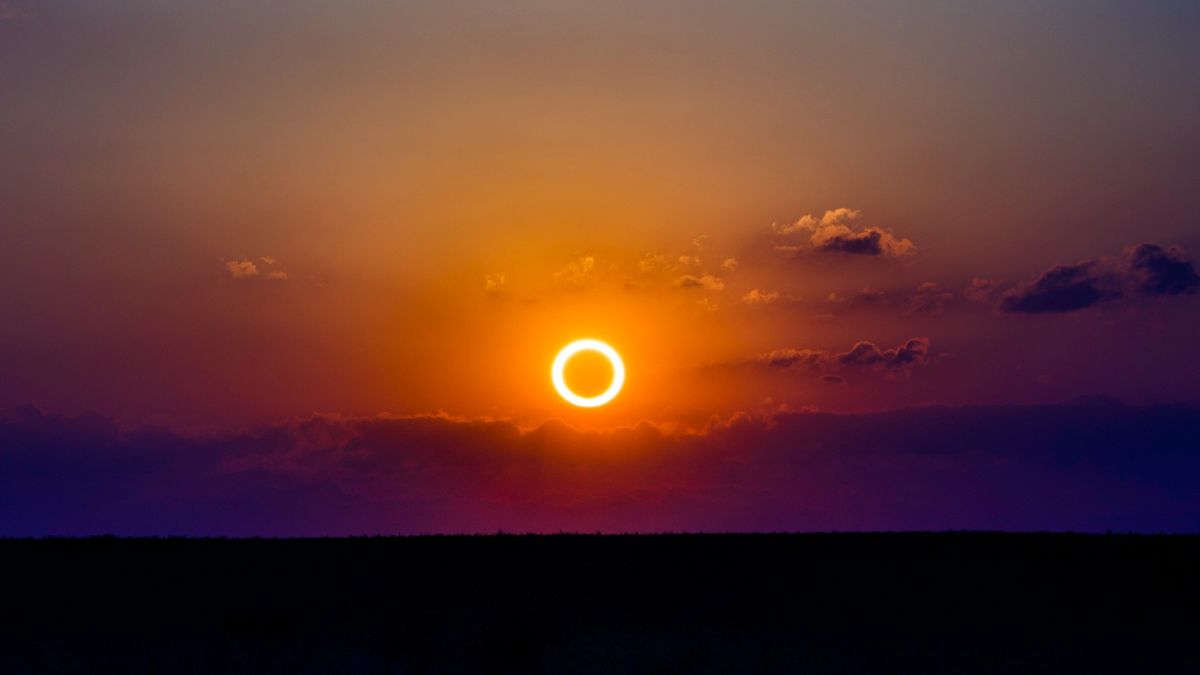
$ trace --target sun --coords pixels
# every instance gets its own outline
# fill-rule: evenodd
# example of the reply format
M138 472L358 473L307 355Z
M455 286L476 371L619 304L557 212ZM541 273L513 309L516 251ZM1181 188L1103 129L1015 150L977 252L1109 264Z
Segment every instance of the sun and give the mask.
M601 406L613 400L621 390L625 377L625 370L623 362L616 350L604 342L593 339L579 339L565 346L557 355L552 365L551 378L554 386L559 395L568 402L579 407L593 408ZM573 356L582 351L594 351L605 357L612 367L612 381L605 391L595 397L583 397L578 395L569 388L564 379L564 371L568 362Z

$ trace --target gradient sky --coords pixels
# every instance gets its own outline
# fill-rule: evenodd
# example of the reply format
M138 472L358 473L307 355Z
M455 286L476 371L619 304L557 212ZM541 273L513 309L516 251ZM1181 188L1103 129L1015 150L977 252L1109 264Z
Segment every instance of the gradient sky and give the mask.
M846 423L897 410L1070 411L1110 396L1129 414L1200 407L1200 282L1193 256L1200 248L1200 10L1196 3L578 2L72 2L0 0L0 411L8 409L9 460L36 484L42 474L19 459L22 448L52 446L98 413L124 453L145 429L160 429L176 451L209 456L212 442L320 423L342 430L316 445L348 449L373 419L498 425L523 439L555 425L608 438L648 426L676 452L743 417L773 430L776 417L839 413ZM704 506L674 504L655 520L604 512L575 520L540 488L519 481L539 515L501 519L507 528L937 527L937 518L803 520L794 504L738 520L727 481ZM0 520L9 531L365 532L496 528L485 506L448 505L440 517L364 519L352 508L336 523L264 521L253 527L114 521L82 526L70 510L43 522L19 499ZM548 368L558 348L578 337L602 338L623 353L629 378L617 401L594 412L570 408L552 390ZM1130 527L1200 528L1200 501L1192 488L1169 507L1131 495ZM616 491L661 489L675 479L636 460L609 477ZM492 468L449 490L486 501L508 470ZM764 478L764 469L738 483L751 492L812 484ZM386 452L424 452L441 442L401 435ZM1084 509L1077 521L1044 521L1047 526L1105 527L1103 516ZM1057 485L1097 491L1102 480L1070 474ZM1038 506L1028 519L979 519L999 526L1036 527ZM249 466L222 455L196 472ZM1032 468L1012 485L1049 482ZM381 471L367 493L390 494ZM749 467L774 465L745 447ZM873 479L845 475L843 484L856 490Z

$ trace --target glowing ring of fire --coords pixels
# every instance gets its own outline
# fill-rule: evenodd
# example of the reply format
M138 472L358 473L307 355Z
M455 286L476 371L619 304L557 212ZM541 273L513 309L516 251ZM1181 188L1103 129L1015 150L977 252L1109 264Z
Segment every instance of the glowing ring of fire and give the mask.
M625 377L624 364L618 353L606 343L593 339L581 339L567 345L557 354L552 367L552 381L557 392L567 401L576 406L589 408L604 405L616 397L623 385ZM580 351L595 351L607 358L613 370L612 380L606 391L594 397L582 397L574 393L565 382L564 372L567 362Z

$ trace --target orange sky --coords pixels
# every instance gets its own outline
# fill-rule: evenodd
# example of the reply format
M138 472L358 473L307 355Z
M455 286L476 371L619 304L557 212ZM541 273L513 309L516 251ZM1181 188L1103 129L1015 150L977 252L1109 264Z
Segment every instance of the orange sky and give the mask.
M791 6L489 4L304 6L284 15L267 5L211 3L165 8L136 3L104 9L46 3L0 20L0 77L7 91L0 115L0 219L7 328L0 338L0 404L111 412L124 419L185 424L250 423L319 411L351 414L445 412L535 421L551 417L595 427L804 408L855 410L929 403L1052 401L1101 392L1136 400L1195 400L1198 359L1169 359L1200 336L1192 292L1109 295L1083 307L1032 313L1004 303L1054 266L1094 259L1129 272L1129 246L1182 246L1171 260L1200 248L1195 78L1200 52L1172 8L913 7L899 14L891 4ZM621 350L630 376L618 401L599 411L574 411L553 395L547 369L557 349L580 336L601 338Z

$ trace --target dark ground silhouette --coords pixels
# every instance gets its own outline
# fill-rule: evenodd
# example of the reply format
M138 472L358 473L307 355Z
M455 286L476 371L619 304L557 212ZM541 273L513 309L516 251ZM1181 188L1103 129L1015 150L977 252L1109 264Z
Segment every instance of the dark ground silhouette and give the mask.
M1195 673L1200 667L1200 536L945 534L564 536L437 537L285 540L67 539L1 541L0 672L338 673L410 672L989 673L1071 672Z

